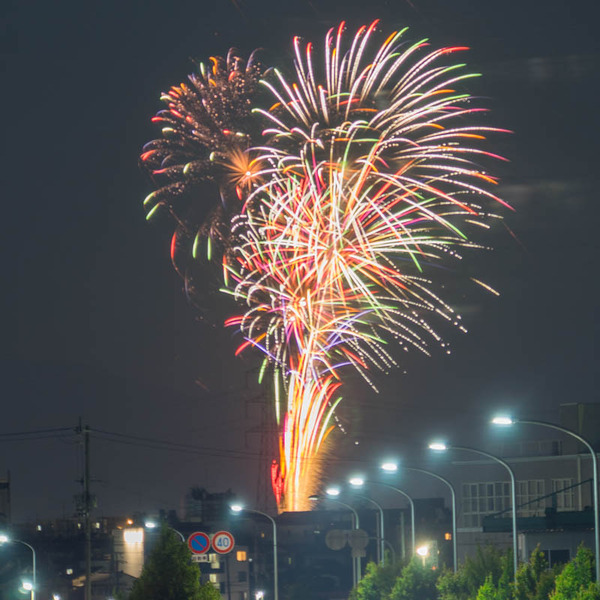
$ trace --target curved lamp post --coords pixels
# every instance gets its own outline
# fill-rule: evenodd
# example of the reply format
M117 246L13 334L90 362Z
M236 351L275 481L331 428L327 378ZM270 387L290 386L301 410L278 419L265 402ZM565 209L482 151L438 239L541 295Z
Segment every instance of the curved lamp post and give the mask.
M332 497L315 495L309 497L310 501L327 500L339 504L352 512L353 518L353 529L357 531L360 527L360 522L358 513L351 505L341 501ZM360 582L361 576L361 568L360 557L356 557L352 556L353 580L353 586L356 586Z
M415 530L415 508L413 499L404 491L392 485L380 481L362 480L361 478L355 477L350 480L350 484L355 487L360 487L366 483L370 485L378 485L399 493L407 499L410 507L411 523L411 550L414 554L416 545L415 538L416 535ZM382 540L383 538L383 525L382 527ZM382 550L383 548L383 542L382 544Z
M453 571L457 573L457 549L456 526L456 494L455 489L452 483L441 475L431 471L419 468L402 466L404 470L422 473L432 476L446 484L449 488L451 493L452 526L453 556ZM394 462L386 462L381 465L382 470L387 473L396 473L398 470L398 464ZM413 550L414 548L414 537L413 539Z
M379 512L379 523L380 525L378 550L379 558L379 563L382 567L385 563L385 551L384 528L384 514L382 506L378 502L371 498L367 496L362 494L353 493L354 496L370 502L375 505Z
M363 499L375 505L379 512L379 532L377 549L378 561L380 565L384 565L384 515L382 506L376 501L370 497L353 492L353 496ZM338 498L341 490L337 487L330 487L326 490L326 494L330 497ZM355 478L351 484L354 488L360 487L365 482L361 479L359 484L358 478Z
M264 512L254 509L245 508L241 505L237 504L230 507L233 513L239 513L243 511L260 515L265 517L271 522L273 530L273 565L274 575L273 579L274 585L274 600L278 600L278 571L277 548L277 533L276 522L271 516Z
M379 544L380 564L385 565L385 544L384 531L385 533L384 524L384 514L382 506L372 498L359 494L354 493L355 496L371 502L378 508L380 517L380 535ZM378 482L366 481L360 477L353 477L348 480L353 489L359 489L363 487L365 483L373 484ZM401 493L405 495L403 491Z
M151 529L156 529L159 525L155 522L153 521L145 521L144 525L146 529L153 530ZM186 541L184 536L181 532L174 528L170 526L167 526L167 528L175 532L180 538L183 543Z
M590 453L592 457L593 477L594 528L595 544L595 555L596 581L600 581L600 531L599 522L600 518L599 513L600 512L598 492L598 462L596 453L590 443L584 438L577 433L567 428L543 421L526 419L515 419L504 416L498 416L491 420L494 425L509 426L516 424L529 424L542 426L557 430L572 436L582 443Z
M28 543L21 540L13 539L4 534L0 534L0 544L12 542L22 544L26 546L31 550L32 554L32 586L30 590L31 596L31 600L35 600L36 582L36 553L34 548Z
M513 573L516 581L518 562L517 554L518 548L516 512L517 510L516 501L516 484L514 472L508 463L499 457L484 451L470 447L458 446L452 445L452 446L441 443L433 443L428 445L431 450L437 451L458 450L476 453L491 459L505 467L509 474L511 482L512 525L513 545Z

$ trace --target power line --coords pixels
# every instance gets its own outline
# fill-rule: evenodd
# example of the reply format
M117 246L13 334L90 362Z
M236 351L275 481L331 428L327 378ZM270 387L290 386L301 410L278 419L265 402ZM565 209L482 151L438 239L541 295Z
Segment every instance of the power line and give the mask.
M163 449L182 452L191 452L204 455L237 458L260 457L259 453L199 446L139 436L135 436L126 434L93 428L90 428L90 431L101 436L105 436L111 441L131 445L135 445L143 447L151 447L157 449Z
M42 437L55 437L51 435L44 435L47 434L56 433L69 431L74 432L76 428L70 427L63 427L61 428L51 428L34 430L26 431L14 432L0 433L0 438L5 438L21 436L31 436L38 435L42 434ZM24 437L21 439L29 439L28 437Z

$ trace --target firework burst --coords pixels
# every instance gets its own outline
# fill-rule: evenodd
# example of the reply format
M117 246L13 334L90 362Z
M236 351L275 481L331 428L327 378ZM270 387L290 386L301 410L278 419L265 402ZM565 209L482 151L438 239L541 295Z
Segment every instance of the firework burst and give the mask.
M264 367L271 366L274 375L276 415L280 430L279 461L272 470L275 493L280 509L303 510L314 488L318 457L331 432L344 371L352 368L373 385L371 370L387 371L395 365L394 346L429 353L432 344L445 346L437 327L444 322L462 328L459 317L437 290L432 267L456 259L461 248L479 246L469 235L475 226L487 227L493 215L487 206L504 204L491 190L497 181L475 164L486 158L500 158L483 147L487 133L499 130L474 122L483 109L472 106L471 96L456 89L474 75L464 72L462 64L448 64L448 59L466 48L429 49L425 40L412 44L404 43L405 31L395 32L377 44L377 21L346 40L343 23L326 35L323 61L315 62L313 46L295 39L295 76L290 81L276 69L262 83L271 100L265 109L257 104L252 113L266 124L261 145L230 148L219 158L227 163L224 179L243 202L227 226L236 245L224 259L225 288L245 309L226 323L239 328L245 339L238 352L253 346L264 354ZM165 151L174 148L163 141L147 159L165 161ZM191 164L205 165L186 155ZM186 120L183 110L178 123Z
M249 148L261 140L261 130L251 110L258 91L258 82L264 70L253 53L246 62L235 49L231 49L226 58L211 57L209 66L201 62L198 73L189 75L188 82L173 87L160 98L168 106L153 118L153 122L160 124L162 137L147 143L141 156L141 165L150 174L157 189L144 200L148 220L160 209L167 209L177 224L172 243L172 258L175 266L182 275L190 258L198 258L198 244L204 238L208 238L208 244L226 251L231 247L230 226L232 217L241 210L241 199L258 168ZM217 184L217 203L204 201L204 181ZM182 249L184 267L180 268L175 251L178 247Z

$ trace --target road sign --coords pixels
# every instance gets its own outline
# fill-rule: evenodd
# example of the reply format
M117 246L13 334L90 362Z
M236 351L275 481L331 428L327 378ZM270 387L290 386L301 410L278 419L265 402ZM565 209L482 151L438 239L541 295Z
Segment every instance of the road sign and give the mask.
M348 542L351 547L357 549L364 549L368 544L369 539L367 532L361 529L351 530L348 534Z
M209 555L205 553L206 554L193 554L191 558L194 563L206 563L210 562L210 557Z
M352 550L352 556L356 558L365 557L366 555L366 551L365 549L367 545L369 540L367 532L361 529L357 529L355 530L351 530L348 534L348 542Z
M206 533L202 532L193 532L189 537L187 542L189 548L193 554L204 554L209 550L210 546L210 538Z
M347 531L337 529L333 529L327 532L325 540L327 547L333 550L340 550L346 545L347 539Z
M220 554L225 554L230 552L233 548L235 543L233 535L229 532L225 531L219 531L214 534L212 538L212 546L214 551Z

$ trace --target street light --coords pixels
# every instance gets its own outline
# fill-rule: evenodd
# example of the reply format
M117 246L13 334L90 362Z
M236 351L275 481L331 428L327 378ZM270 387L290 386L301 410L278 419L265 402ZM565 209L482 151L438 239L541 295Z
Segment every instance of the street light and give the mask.
M21 540L13 539L9 538L9 536L5 534L0 534L0 544L12 542L22 544L26 546L31 550L32 554L32 581L30 582L26 581L22 582L22 586L26 591L30 591L31 600L35 600L36 580L36 553L34 548L29 544Z
M382 506L375 500L367 496L354 493L355 496L370 502L376 506L379 512L379 541L378 548L379 562L382 567L385 563L385 545L384 534L385 530L384 525L384 514ZM351 477L349 482L353 489L360 489L364 485L365 481L359 477Z
M423 567L425 567L426 559L429 554L430 550L428 545L422 545L418 547L417 547L415 551L416 554L421 557L422 561Z
M231 511L235 513L240 513L243 511L260 515L265 517L271 522L273 530L273 565L274 575L273 579L274 585L274 600L278 600L278 571L277 548L277 533L276 522L271 516L264 512L254 509L249 509L239 504L235 504L230 506Z
M529 424L542 426L557 430L572 436L582 443L590 453L592 457L593 479L594 526L595 548L596 581L600 581L600 528L599 524L600 516L600 512L598 492L598 462L596 453L590 443L584 438L577 433L567 428L555 424L537 420L523 419L516 419L506 416L498 416L491 420L494 425L511 426L515 424Z
M456 493L453 484L448 480L442 476L434 472L420 468L402 466L404 470L422 473L432 476L441 481L449 487L451 493L452 515L452 530L453 552L453 571L457 573L457 563L458 559L457 554L457 550L456 523L457 519L456 510ZM381 469L386 473L396 473L398 470L398 463L389 461L382 464ZM413 541L413 548L414 546L414 539Z
M396 487L386 483L378 481L365 481L360 478L353 478L349 483L355 487L361 487L364 483L368 483L370 485L378 485L396 492L404 496L408 500L410 509L411 521L411 551L414 552L416 544L415 539L415 510L413 498L402 490ZM382 531L383 533L383 526ZM383 548L383 541L382 546Z
M147 529L151 530L155 529L159 527L159 524L154 521L149 520L144 522L144 527ZM180 538L183 543L186 541L184 536L181 532L176 529L172 527L167 525L167 528L171 530L177 534Z
M360 522L358 513L351 505L336 499L318 495L311 495L308 500L315 501L324 499L341 505L351 511L353 516L353 529L357 531L360 527ZM356 586L360 582L361 576L361 562L359 556L352 556L353 580L353 586Z
M507 469L511 482L512 525L513 545L513 573L516 581L518 562L517 554L518 548L516 512L517 510L516 501L516 484L514 472L508 463L499 457L484 451L470 447L458 446L450 446L443 443L431 443L428 448L435 451L444 452L448 450L458 450L476 453L491 459L497 462Z

